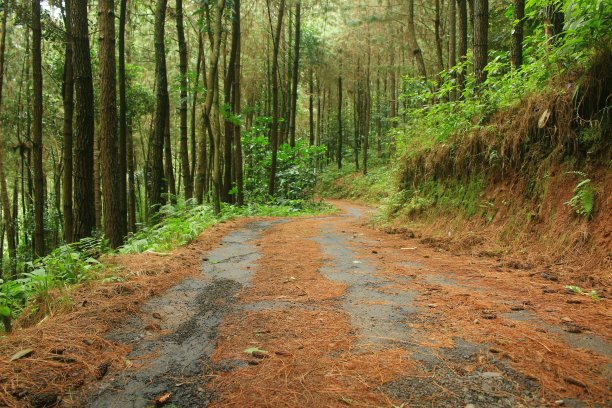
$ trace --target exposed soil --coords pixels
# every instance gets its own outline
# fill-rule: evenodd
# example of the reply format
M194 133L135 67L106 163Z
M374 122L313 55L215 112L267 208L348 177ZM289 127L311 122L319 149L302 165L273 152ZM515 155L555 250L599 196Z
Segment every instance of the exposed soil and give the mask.
M13 397L0 398L6 405L44 406L141 407L169 404L179 407L469 407L612 406L612 317L606 299L598 301L563 289L569 283L533 273L531 267L500 258L456 253L442 242L424 241L418 231L372 229L366 225L370 209L339 201L340 215L278 220L249 220L213 233L218 245L200 240L191 245L189 255L179 251L156 260L172 268L182 258L191 272L173 275L176 282L158 288L155 295L100 329L100 339L110 346L113 364L102 380L85 379L86 391L74 394L56 392L51 403L37 402L32 395L47 395L49 388L14 397L16 376L0 377L0 387ZM17 360L22 373L32 369L36 358ZM69 383L61 390L76 389L80 386ZM201 273L193 272L196 262L201 262ZM132 266L145 265L147 259L141 259ZM469 244L476 254L479 242ZM92 372L97 368L96 360L89 365ZM55 317L44 324L53 328ZM70 335L63 340L70 346Z

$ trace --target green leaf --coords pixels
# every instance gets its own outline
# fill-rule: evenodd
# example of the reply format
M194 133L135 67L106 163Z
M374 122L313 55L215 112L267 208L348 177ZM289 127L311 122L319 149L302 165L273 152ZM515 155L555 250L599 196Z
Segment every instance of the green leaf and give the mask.
M11 309L7 306L0 306L0 316L5 317L10 317L11 315Z
M32 354L33 353L33 349L23 349L13 355L10 359L10 361L14 361L28 356Z
M244 350L244 352L248 354L259 353L264 354L268 354L268 351L260 349L256 347L251 347Z

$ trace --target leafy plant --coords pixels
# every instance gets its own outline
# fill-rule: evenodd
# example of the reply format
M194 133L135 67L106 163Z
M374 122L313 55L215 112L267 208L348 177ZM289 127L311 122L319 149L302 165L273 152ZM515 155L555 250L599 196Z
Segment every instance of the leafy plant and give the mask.
M602 300L601 299L596 290L592 290L588 292L585 293L580 287L572 285L568 285L564 287L569 291L573 293L587 296L592 297L590 298L596 301Z
M583 179L578 183L574 189L574 194L570 200L564 203L574 209L575 213L588 219L590 219L594 210L595 200L595 190L592 185L590 179L586 178L586 174L581 172L569 172L583 177Z

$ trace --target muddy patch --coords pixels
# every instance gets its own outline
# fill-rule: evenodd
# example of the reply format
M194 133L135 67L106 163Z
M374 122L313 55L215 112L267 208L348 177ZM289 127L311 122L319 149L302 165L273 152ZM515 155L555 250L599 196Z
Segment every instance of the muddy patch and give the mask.
M357 254L351 249L348 239L334 228L333 223L325 223L322 227L322 233L314 239L319 244L326 257L331 260L319 271L329 279L347 285L347 289L341 300L343 309L349 314L352 326L360 340L361 345L377 345L392 344L401 345L411 342L410 332L405 323L409 315L416 313L417 309L412 302L418 293L411 291L394 291L389 289L389 281L375 275L376 270L369 262L358 258Z
M383 391L410 407L420 408L431 407L485 407L508 408L524 405L530 406L537 405L537 384L518 373L502 362L492 357L483 346L470 343L457 338L452 348L440 349L436 351L420 349L412 356L421 363L421 375L404 377L398 380L390 382L381 387Z
M229 371L241 363L232 361L212 362L210 358L216 346L218 327L223 317L235 309L238 294L244 286L248 286L252 273L251 264L259 258L258 248L254 243L260 233L279 221L253 222L242 229L229 234L221 243L219 248L209 252L205 258L202 278L185 280L168 291L162 296L149 300L141 310L141 315L131 317L122 327L108 335L108 340L132 344L133 348L126 361L126 370L108 378L89 398L87 405L91 407L148 407L156 397L171 392L171 402L179 406L206 406L216 397L206 386L213 372Z
M572 333L572 328L577 328L572 324L568 324L565 328L563 327L551 324L541 319L531 311L527 310L522 310L505 313L501 315L511 320L529 322L534 323L540 328L548 332L554 333L561 337L568 345L574 348L582 348L612 359L612 345L603 338L593 333ZM612 376L608 372L610 381L612 382Z

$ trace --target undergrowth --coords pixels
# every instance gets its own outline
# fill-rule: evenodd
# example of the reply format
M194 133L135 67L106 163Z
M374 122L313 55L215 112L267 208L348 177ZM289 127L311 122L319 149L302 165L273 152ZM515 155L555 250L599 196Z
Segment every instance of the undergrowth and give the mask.
M26 311L28 314L28 321L36 322L51 312L58 302L70 303L70 290L74 285L89 281L113 281L116 277L98 259L101 255L114 253L102 238L88 238L75 243L59 247L45 257L21 266L26 270L14 279L4 280L0 279L0 333L11 330L11 321ZM242 207L224 205L221 214L216 216L211 205L198 205L191 201L181 201L176 205L165 205L160 212L161 221L156 224L142 229L130 237L116 252L125 254L149 251L158 252L168 251L190 242L207 229L218 223L241 217L257 216L287 217L330 212L334 209L325 203L308 200L297 200L280 199L266 204L252 204ZM61 292L62 296L53 296L53 292Z

